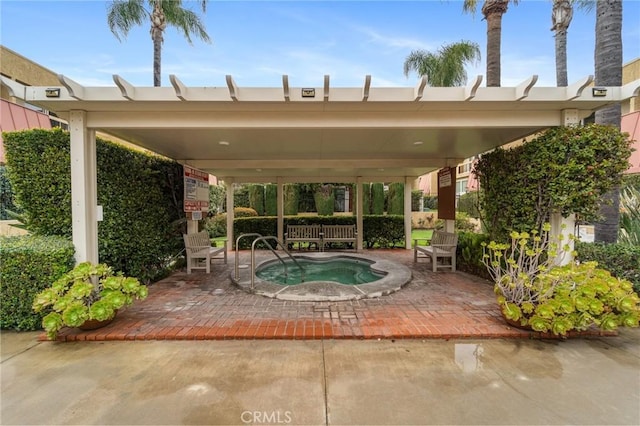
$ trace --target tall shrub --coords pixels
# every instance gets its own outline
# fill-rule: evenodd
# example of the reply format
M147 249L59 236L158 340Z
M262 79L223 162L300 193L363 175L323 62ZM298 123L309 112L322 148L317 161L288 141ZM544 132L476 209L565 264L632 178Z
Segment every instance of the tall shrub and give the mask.
M314 198L318 215L325 216L329 216L333 215L334 211L335 201L335 196L334 192L333 185L329 184L324 184L319 186L316 190L314 194Z
M272 183L265 185L265 214L269 216L277 216L277 191L278 185Z
M32 305L35 295L50 285L74 266L74 246L68 239L54 236L42 236L28 235L15 237L0 237L0 328L4 329L27 330L39 330L43 315L32 310Z
M0 220L5 220L10 219L9 212L19 213L18 209L14 203L14 196L12 191L10 182L6 171L6 167L0 164Z
M384 214L384 187L383 183L371 183L371 208L372 206L371 213L374 215L380 215Z
M404 215L404 183L394 182L389 185L388 200L388 214L397 215Z
M507 241L510 230L524 231L532 229L540 230L543 224L549 221L549 214L554 211L565 215L576 213L584 220L591 221L598 217L599 202L603 194L621 182L621 173L628 168L628 161L631 151L628 135L612 127L593 124L579 127L561 127L549 129L534 139L510 150L498 149L481 157L475 168L482 189L480 203L483 220L492 240Z
M284 215L298 215L298 205L299 201L298 192L298 186L295 184L284 184Z
M259 216L263 216L265 212L265 189L264 185L260 184L253 184L249 186L249 207L253 208L257 212Z
M108 264L116 270L145 281L153 280L165 273L171 261L183 248L182 235L185 224L183 209L183 175L182 166L176 162L132 150L113 143L97 139L97 160L98 204L103 206L104 220L99 223L98 228L100 261ZM71 236L71 203L70 152L69 133L59 129L49 130L36 130L6 133L4 137L9 175L15 190L17 200L24 211L23 216L26 227L33 233L47 235Z
M420 211L420 206L423 195L423 194L422 190L412 190L411 193L411 211L416 212Z
M371 184L369 183L362 183L361 188L363 192L363 215L367 215L371 214Z

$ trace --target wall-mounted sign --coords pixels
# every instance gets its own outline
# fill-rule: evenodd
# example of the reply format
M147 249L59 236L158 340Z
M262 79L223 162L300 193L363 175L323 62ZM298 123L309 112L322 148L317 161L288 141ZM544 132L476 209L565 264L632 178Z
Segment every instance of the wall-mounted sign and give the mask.
M183 166L184 172L184 212L204 212L208 211L209 205L209 175L206 173L188 166Z
M442 168L438 173L438 218L441 219L455 220L455 210L456 188L454 184L456 180L456 169L451 167Z

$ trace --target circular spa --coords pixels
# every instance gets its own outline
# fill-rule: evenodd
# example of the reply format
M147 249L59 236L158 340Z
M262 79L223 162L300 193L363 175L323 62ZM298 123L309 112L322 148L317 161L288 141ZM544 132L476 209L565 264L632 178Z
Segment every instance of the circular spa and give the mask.
M276 258L269 256L258 263L255 269L252 289L250 283L250 268L243 268L243 276L233 280L241 288L263 296L287 300L316 301L335 301L379 297L397 291L411 280L411 271L406 266L381 258L357 254L325 253L297 254L291 257Z

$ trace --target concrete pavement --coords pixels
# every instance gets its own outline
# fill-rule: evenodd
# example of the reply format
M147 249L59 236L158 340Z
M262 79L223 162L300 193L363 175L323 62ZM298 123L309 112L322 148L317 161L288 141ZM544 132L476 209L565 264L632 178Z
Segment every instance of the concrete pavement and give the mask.
M38 342L36 333L2 332L0 424L302 424L309 425L334 424L640 424L640 330L622 330L619 336L548 341L515 339L411 340L215 341L51 342Z

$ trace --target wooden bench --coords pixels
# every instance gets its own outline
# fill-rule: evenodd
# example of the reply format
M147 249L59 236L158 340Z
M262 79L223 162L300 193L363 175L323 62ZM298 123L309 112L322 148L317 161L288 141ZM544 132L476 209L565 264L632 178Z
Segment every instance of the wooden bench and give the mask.
M217 255L223 255L224 263L227 264L227 244L225 240L222 247L218 247L212 246L208 231L201 231L201 232L190 234L183 234L185 246L187 265L187 273L190 274L192 269L205 269L206 273L210 273L210 263ZM202 263L204 260L204 266Z
M454 233L445 232L436 230L434 231L429 245L425 246L418 244L420 240L414 239L414 262L418 262L418 257L426 257L430 258L433 266L433 271L436 272L438 267L443 268L451 268L452 272L456 270L456 254L458 235ZM451 258L451 264L438 263L438 259L444 259L447 258Z
M322 249L324 252L324 246L331 243L340 242L349 243L357 250L356 241L357 243L357 233L355 225L322 225Z
M322 245L322 240L321 225L287 225L287 231L284 236L285 245L297 243L299 248L301 243L306 242L310 244L314 243L319 249Z

